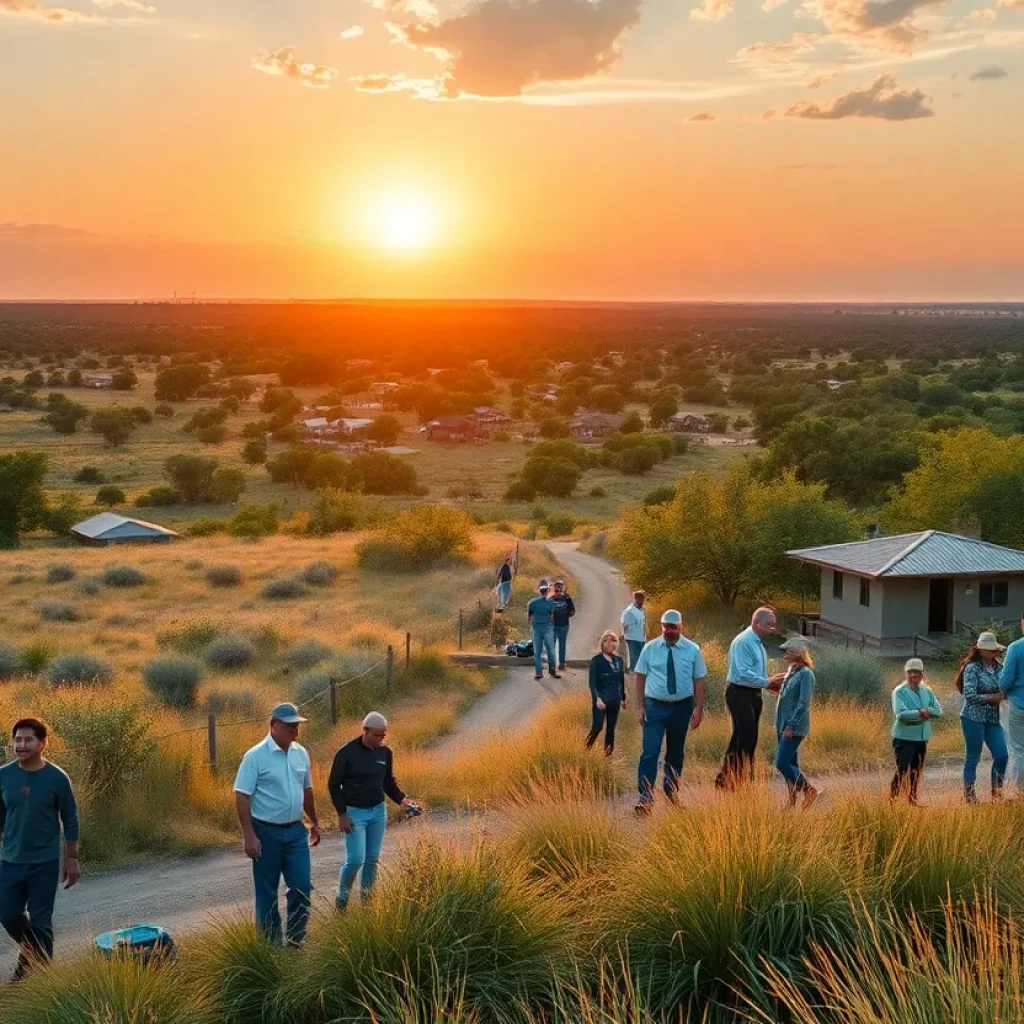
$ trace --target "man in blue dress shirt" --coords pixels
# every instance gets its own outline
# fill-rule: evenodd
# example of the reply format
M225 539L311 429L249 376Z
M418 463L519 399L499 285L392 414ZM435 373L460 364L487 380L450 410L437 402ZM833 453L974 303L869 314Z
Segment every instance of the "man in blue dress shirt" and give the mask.
M697 729L702 721L705 695L706 668L698 645L681 635L682 617L679 611L670 608L661 617L662 635L645 644L634 668L634 682L639 721L643 731L642 750L638 772L639 801L636 806L637 813L650 813L661 750L665 746L664 791L670 800L674 800L683 766L685 743L689 729Z
M729 648L726 702L732 721L732 733L721 770L715 780L717 788L732 789L752 778L763 700L763 690L777 686L783 676L782 672L771 678L768 674L768 661L764 640L776 630L776 614L770 607L760 607L753 614L750 626L735 637Z
M278 902L279 883L283 875L286 888L287 921L284 932L288 946L299 947L305 939L310 909L311 879L310 847L320 844L320 833L314 798L309 754L297 741L300 723L307 722L293 703L281 703L272 710L269 735L243 755L234 784L236 810L243 832L245 853L252 861L257 925L272 942L281 942L282 925ZM311 827L307 832L303 815L310 819Z
M1009 744L1013 755L1013 780L1019 794L1024 794L1024 636L1010 644L1006 650L1004 663L999 678L999 687L1008 699L1009 706L1008 729ZM1021 629L1024 634L1024 615L1021 619Z

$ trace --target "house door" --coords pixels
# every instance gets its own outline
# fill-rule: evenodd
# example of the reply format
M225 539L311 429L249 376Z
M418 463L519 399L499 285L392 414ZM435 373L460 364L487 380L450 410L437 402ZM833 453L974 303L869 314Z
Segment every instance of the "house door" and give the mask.
M930 633L953 633L953 581L949 579L931 579L930 584L928 622L928 629Z

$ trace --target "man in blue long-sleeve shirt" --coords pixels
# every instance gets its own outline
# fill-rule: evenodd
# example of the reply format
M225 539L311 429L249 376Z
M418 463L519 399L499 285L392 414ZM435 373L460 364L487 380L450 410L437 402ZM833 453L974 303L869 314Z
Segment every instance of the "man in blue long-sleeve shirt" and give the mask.
M58 885L62 877L60 855L62 825L66 853L63 874L66 889L73 887L81 877L78 860L79 820L73 789L66 773L43 757L48 737L47 725L37 718L25 718L16 723L12 731L15 759L0 769L0 923L21 949L14 980L20 980L36 960L51 960L53 952L52 916Z
M726 702L732 721L732 733L721 770L716 778L716 787L726 789L732 789L753 777L753 767L758 739L759 723L763 705L763 690L777 685L777 680L768 676L768 661L764 640L776 630L776 614L771 608L760 607L753 614L750 626L734 638L729 649Z
M1008 697L1008 737L1013 759L1012 777L1018 792L1024 793L1024 636L1008 646L999 679L1000 690ZM1024 617L1022 615L1021 628L1024 634Z

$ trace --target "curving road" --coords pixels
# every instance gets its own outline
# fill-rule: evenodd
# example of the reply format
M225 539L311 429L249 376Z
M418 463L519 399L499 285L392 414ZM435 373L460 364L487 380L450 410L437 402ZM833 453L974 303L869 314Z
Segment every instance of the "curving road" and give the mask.
M251 915L251 872L240 843L235 848L193 858L158 861L86 877L75 890L59 892L55 912L58 957L81 951L101 931L137 923L157 923L179 938L216 922ZM618 629L619 615L630 599L616 567L597 557L578 551L573 543L551 542L547 547L578 582L577 611L569 637L570 658L590 657L604 629ZM507 672L506 679L469 708L449 742L505 727L518 728L547 698L586 686L585 672L568 670L560 681L546 677L542 686L526 667ZM417 820L392 827L384 853L385 862L401 856L405 844L437 828L450 837L453 831L476 828L480 819L448 816ZM332 901L343 852L340 836L331 832L313 854L314 903ZM0 932L0 978L14 967L15 952L6 935Z

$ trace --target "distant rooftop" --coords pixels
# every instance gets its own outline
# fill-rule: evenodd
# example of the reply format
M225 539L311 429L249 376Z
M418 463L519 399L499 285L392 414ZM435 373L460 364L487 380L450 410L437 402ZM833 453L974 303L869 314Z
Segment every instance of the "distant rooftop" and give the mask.
M988 575L1024 573L1024 552L953 534L932 530L861 541L788 551L790 557L806 563L829 567L873 578Z
M73 532L90 539L97 539L117 528L129 525L170 537L177 536L175 531L147 521L127 517L111 512L103 512L73 526Z

